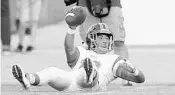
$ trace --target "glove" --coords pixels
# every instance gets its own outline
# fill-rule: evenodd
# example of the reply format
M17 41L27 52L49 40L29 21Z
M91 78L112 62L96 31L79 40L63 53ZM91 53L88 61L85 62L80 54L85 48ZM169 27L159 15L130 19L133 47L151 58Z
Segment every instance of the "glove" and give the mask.
M82 7L78 6L74 6L74 7L67 11L69 12L66 13L65 20L69 27L76 27L80 25L85 21L87 14L86 12Z
M68 6L77 2L77 0L64 0L65 5Z

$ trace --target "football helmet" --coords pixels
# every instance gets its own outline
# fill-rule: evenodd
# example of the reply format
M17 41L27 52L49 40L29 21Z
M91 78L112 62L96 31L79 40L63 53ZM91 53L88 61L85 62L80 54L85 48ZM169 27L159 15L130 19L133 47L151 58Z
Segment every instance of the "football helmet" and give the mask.
M113 35L108 26L104 23L99 23L92 25L88 30L88 31L86 35L86 43L88 47L88 50L92 50L96 52L99 50L97 49L101 49L97 47L97 42L98 44L97 39L98 35L102 34L103 35L107 35L108 39L109 37L109 42L107 47L104 48L106 48L105 51L106 52L108 52L112 50L113 48L112 49L113 43Z

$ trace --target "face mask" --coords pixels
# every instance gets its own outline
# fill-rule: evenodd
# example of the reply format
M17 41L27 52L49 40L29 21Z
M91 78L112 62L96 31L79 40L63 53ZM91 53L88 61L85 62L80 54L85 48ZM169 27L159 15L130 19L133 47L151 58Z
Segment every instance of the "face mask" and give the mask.
M106 52L104 53L108 52L109 48L109 39L107 35L98 35L97 42L97 50L101 52Z

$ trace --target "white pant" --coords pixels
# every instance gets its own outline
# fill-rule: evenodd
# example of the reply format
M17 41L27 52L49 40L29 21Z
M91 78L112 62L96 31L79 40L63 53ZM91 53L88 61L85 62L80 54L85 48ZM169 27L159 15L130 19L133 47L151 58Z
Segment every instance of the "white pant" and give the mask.
M39 20L39 16L41 8L41 0L17 0L18 5L17 3L17 5L19 10L18 16L19 14L19 18L21 22L34 21L38 21Z
M86 75L82 72L83 68L75 70L69 72L64 70L59 69L55 67L49 67L44 69L39 72L37 72L37 74L40 78L40 84L38 85L48 84L52 87L58 90L59 91L78 91L89 90L89 89L83 88L79 86L79 83L85 83L83 82L84 80L84 75ZM97 90L99 88L97 83L97 85L96 85L91 88L90 89L93 90Z

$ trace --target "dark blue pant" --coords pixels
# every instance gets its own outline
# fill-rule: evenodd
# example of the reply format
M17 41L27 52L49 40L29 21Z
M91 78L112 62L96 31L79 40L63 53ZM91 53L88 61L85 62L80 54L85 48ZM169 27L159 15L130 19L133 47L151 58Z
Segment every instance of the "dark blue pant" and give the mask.
M11 36L10 38L11 35L10 28L10 19L9 4L9 0L1 0L1 37L2 45L10 45L11 38L10 40Z

